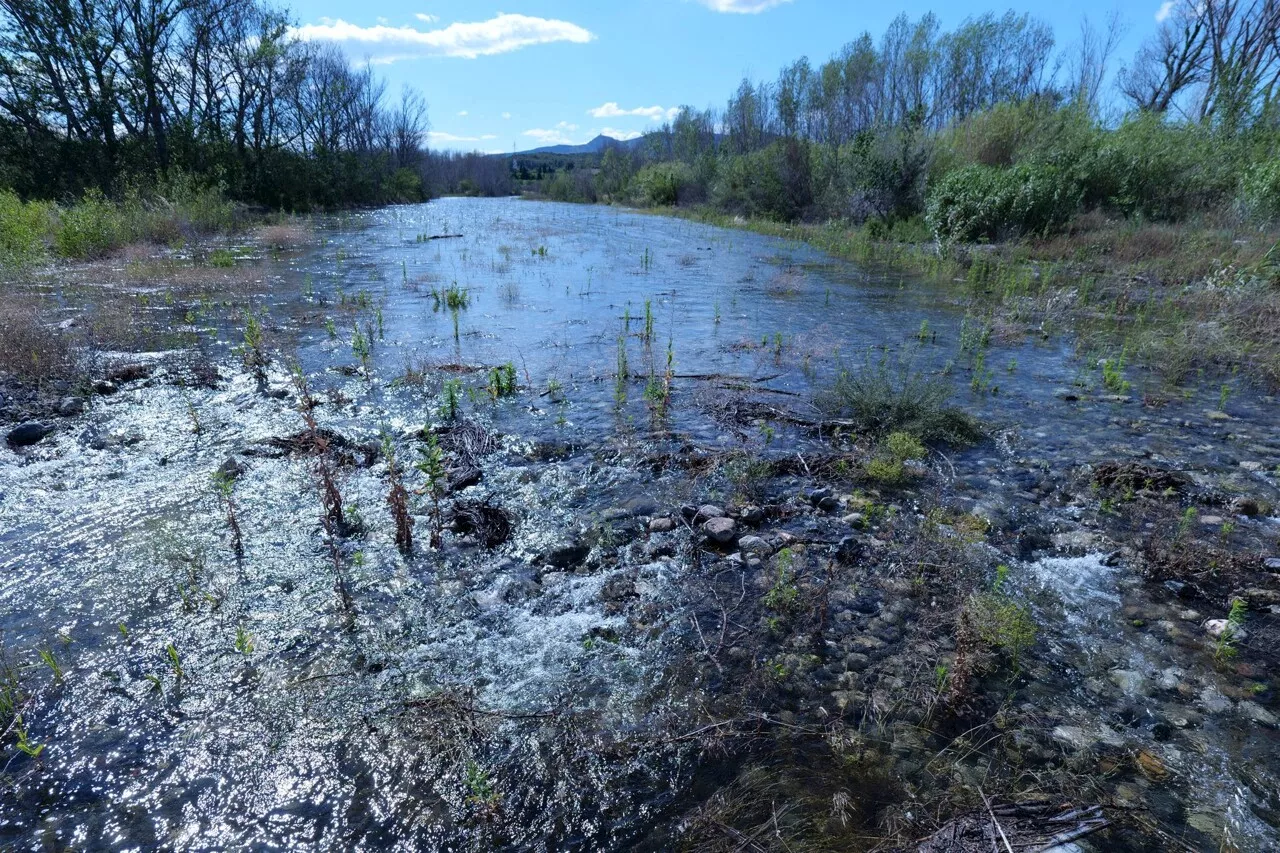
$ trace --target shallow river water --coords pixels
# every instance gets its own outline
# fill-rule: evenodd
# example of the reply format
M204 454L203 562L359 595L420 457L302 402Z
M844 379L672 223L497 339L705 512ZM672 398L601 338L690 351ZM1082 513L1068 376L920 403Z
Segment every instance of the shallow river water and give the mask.
M1062 751L1157 755L1160 771L1112 785L1114 798L1192 849L1278 849L1280 806L1275 698L1262 652L1245 674L1210 662L1200 613L1111 559L1104 520L1078 502L1045 502L1045 480L1098 460L1137 459L1275 502L1280 446L1273 400L1242 388L1228 398L1208 382L1155 408L1141 405L1148 377L1129 367L1130 391L1112 395L1068 340L1027 331L989 336L976 366L968 342L983 333L956 303L951 285L840 262L796 243L613 209L505 200L447 199L320 222L321 245L237 262L262 272L249 311L261 312L275 358L264 394L234 356L242 323L209 318L191 323L226 380L211 389L173 383L173 351L121 356L159 366L148 381L125 383L31 449L0 448L0 633L30 688L22 718L39 759L14 754L0 798L0 849L490 849L655 849L693 802L706 760L693 741L666 735L672 718L697 728L705 697L719 688L690 660L700 644L685 594L695 572L683 547L625 546L636 520L716 497L717 478L644 463L657 454L742 449L772 457L821 453L824 443L794 422L818 416L810 401L839 371L885 360L954 381L954 402L980 419L992 438L934 459L939 495L1018 537L1025 524L1046 530L1046 542L1021 549L1018 577L1042 624L1023 701L1054 714L1045 727ZM470 495L502 504L514 523L510 539L492 550L450 533L439 551L428 549L429 499L413 496L419 551L406 559L394 547L383 464L362 465L363 445L390 435L412 488L418 431L443 420L444 381L457 381L459 409L498 438ZM310 464L268 442L302 430L284 360L295 357L321 399L319 424L351 440L356 463L338 470L343 501L367 531L340 544L351 608L340 605ZM237 560L211 475L230 458L240 470L234 490L245 555ZM1276 551L1280 520L1263 515L1222 520ZM511 363L518 393L492 399L491 370ZM660 416L645 391L670 373L671 400ZM744 394L756 405L752 419L725 417ZM445 291L456 284L467 304L451 310ZM621 609L612 591L621 577L630 591ZM361 337L371 345L365 378L358 353ZM1076 849L1116 849L1084 838Z

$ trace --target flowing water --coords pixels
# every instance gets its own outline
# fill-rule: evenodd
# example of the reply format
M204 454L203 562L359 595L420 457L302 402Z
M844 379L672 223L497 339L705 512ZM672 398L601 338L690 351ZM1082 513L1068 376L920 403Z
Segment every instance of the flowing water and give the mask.
M822 453L823 442L794 422L817 416L809 400L840 371L885 359L952 379L957 403L978 417L995 438L942 458L936 475L951 506L981 515L1015 539L1028 526L1068 537L1022 548L1019 585L1035 600L1042 627L1023 701L1051 711L1052 740L1065 751L1152 752L1166 777L1125 781L1114 796L1195 848L1274 849L1280 820L1277 737L1265 657L1247 674L1212 665L1199 623L1207 617L1107 557L1102 524L1078 502L1049 502L1046 483L1087 462L1135 458L1276 502L1275 401L1241 389L1226 404L1215 385L1144 408L1142 371L1127 369L1135 390L1111 395L1068 340L1033 333L1001 336L968 346L981 333L956 305L951 285L848 264L786 241L606 208L501 200L450 199L338 218L319 225L322 246L240 263L265 269L255 298L192 327L227 379L212 389L168 382L173 352L129 356L160 365L150 379L104 397L31 450L0 449L0 631L32 687L22 718L40 759L14 758L0 805L0 846L27 849L369 848L399 844L425 849L659 847L708 765L691 740L667 736L672 718L696 727L705 698L720 688L693 659L700 642L688 592L698 572L682 546L657 547L636 519L714 498L715 478L645 463L657 455L742 449L771 457ZM271 346L296 358L322 399L318 420L361 448L388 433L407 467L421 427L441 422L442 376L458 379L461 410L500 437L469 494L501 504L515 522L511 539L492 551L449 533L441 551L427 549L428 499L415 496L419 552L406 560L394 547L382 463L341 469L342 499L368 530L340 546L352 608L339 605L311 465L265 442L303 429L279 359L264 394L237 363L238 309L264 312ZM211 474L231 457L243 468L234 491L245 556L237 561ZM1230 522L1274 550L1280 522L1265 515ZM511 363L520 391L493 399L491 369ZM725 417L742 396L754 401L753 418ZM456 283L468 303L453 310L440 295ZM371 341L366 379L353 342ZM671 401L656 415L656 395L669 381ZM38 663L41 648L57 660L59 672Z

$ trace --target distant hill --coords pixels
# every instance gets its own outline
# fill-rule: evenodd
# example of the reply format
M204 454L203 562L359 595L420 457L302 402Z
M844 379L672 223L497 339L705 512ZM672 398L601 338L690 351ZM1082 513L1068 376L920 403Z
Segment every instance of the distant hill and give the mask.
M616 146L628 151L638 146L642 142L643 136L630 140L621 140L601 134L585 144L575 145L561 145L547 146L525 151L517 152L514 156L542 154L567 155L584 154L595 154L602 153L607 147Z

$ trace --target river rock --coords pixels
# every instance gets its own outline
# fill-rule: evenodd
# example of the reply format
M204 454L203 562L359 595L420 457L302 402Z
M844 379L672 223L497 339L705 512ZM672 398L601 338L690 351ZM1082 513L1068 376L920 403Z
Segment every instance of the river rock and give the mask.
M1266 570L1274 572L1280 572L1280 557L1273 557L1265 560L1264 563Z
M738 541L738 546L744 558L749 559L753 557L764 560L773 554L773 548L764 538L753 535L742 536Z
M1237 706L1238 711L1245 717L1261 725L1274 728L1277 726L1277 719L1275 715L1257 703L1252 701L1241 701Z
M703 522L713 519L721 518L726 516L725 510L715 505L709 504L704 504L697 509L694 521Z
M648 528L650 533L659 533L668 532L674 529L675 525L674 520L668 517L658 517L650 520Z
M8 432L6 440L10 447L22 447L36 444L53 431L52 426L36 421L29 421L19 425Z
M549 565L559 569L567 569L582 563L590 552L590 546L581 542L570 542L554 547L544 555L544 561Z
M104 379L94 381L91 386L93 393L100 395L110 395L116 393L118 389L117 385L113 382Z
M1145 691L1146 680L1139 672L1128 670L1114 670L1109 674L1112 681L1126 696L1137 697Z
M726 544L733 541L736 524L732 518L722 517L712 517L703 524L703 531L714 541L720 544Z
M1056 550L1072 554L1081 555L1101 550L1102 545L1102 537L1096 533L1081 529L1052 534L1051 543Z
M73 396L69 396L62 399L59 404L57 410L58 414L63 417L72 417L80 415L85 409L83 398Z
M765 515L764 510L760 507L756 505L748 505L743 508L739 514L739 518L742 523L751 526L759 525L764 519Z

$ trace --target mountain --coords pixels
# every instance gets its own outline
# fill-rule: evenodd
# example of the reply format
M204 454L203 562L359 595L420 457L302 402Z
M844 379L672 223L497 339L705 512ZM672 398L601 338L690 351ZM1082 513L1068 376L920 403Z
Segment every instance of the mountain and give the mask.
M621 140L601 134L585 144L575 145L558 145L542 147L525 151L517 152L515 156L539 154L571 155L576 154L595 154L603 152L608 146L617 146L629 151L638 146L644 137L639 137L629 140Z

